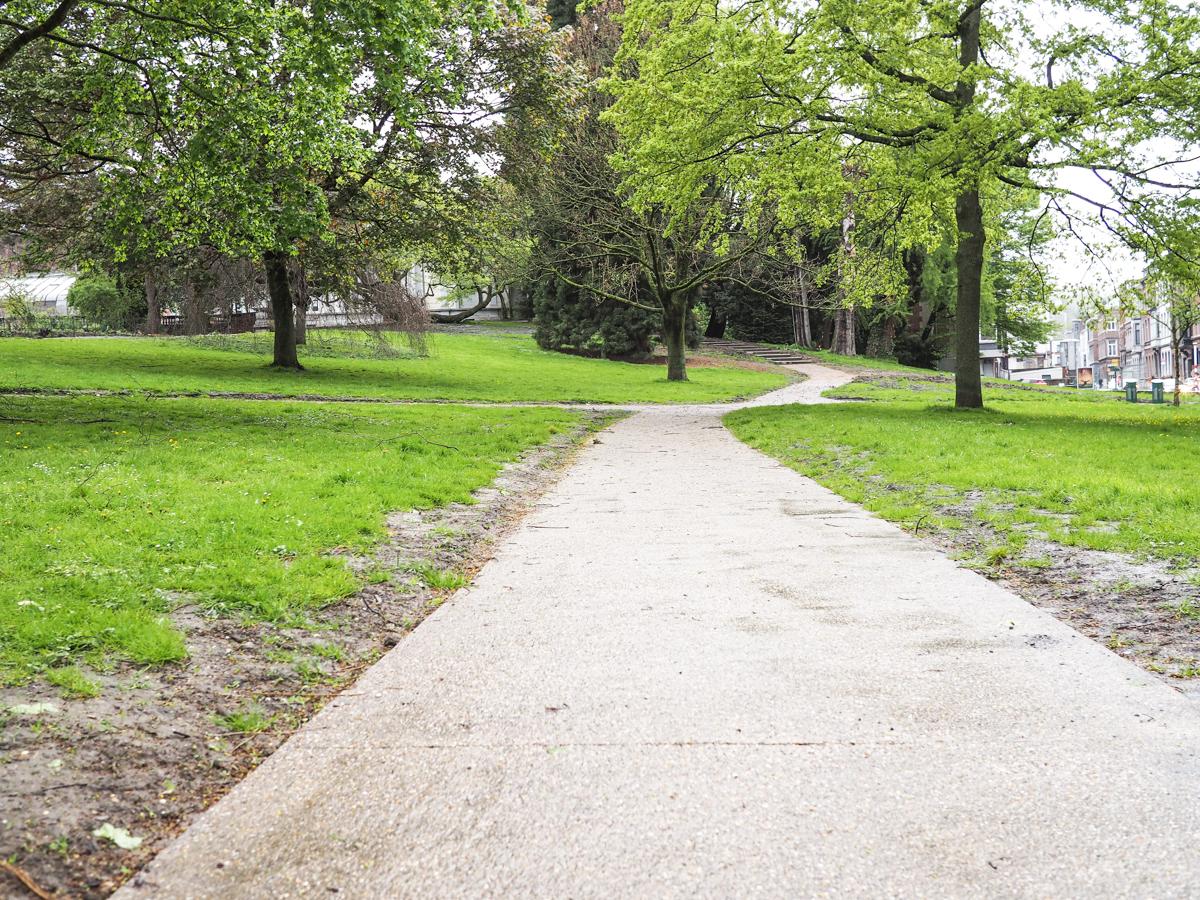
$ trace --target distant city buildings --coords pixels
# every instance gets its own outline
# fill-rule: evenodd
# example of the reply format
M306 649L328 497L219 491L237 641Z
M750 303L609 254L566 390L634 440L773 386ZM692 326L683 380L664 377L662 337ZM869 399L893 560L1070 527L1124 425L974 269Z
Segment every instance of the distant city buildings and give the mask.
M1176 361L1182 361L1184 378L1190 380L1193 370L1200 365L1200 324L1181 333L1178 347L1172 339L1170 309L1164 304L1151 307L1142 315L1124 315L1115 311L1107 318L1089 324L1077 316L1060 322L1048 340L1025 355L1003 354L994 338L981 338L981 373L985 376L1024 382L1074 386L1102 390L1121 390L1128 382L1136 383L1140 390L1149 390L1153 381L1161 380L1167 393L1175 390Z

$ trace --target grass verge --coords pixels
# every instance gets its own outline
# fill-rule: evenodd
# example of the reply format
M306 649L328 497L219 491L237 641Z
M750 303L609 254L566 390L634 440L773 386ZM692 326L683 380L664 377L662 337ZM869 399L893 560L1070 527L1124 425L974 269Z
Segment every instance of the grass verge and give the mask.
M472 491L491 482L503 463L579 422L575 413L553 409L501 410L445 406L380 407L303 403L74 397L9 397L0 402L0 561L0 682L14 683L43 672L66 692L87 693L87 678L73 667L83 662L100 671L120 660L154 665L186 656L183 637L165 615L183 602L226 615L277 622L302 621L307 613L354 592L365 578L349 570L343 556L375 545L384 535L387 512L469 501Z
M1191 568L1200 560L1200 506L1195 501L1199 472L1200 406L1173 407L1124 404L1104 393L989 388L984 411L955 411L952 405L953 384L889 376L846 386L827 394L866 402L848 404L747 409L729 414L725 421L740 439L890 520L912 525L922 520L951 529L968 517L987 523L1005 539L989 551L993 561L1019 558L1031 529L1060 544L1151 556Z
M271 393L285 396L320 395L332 397L493 402L696 403L729 400L758 394L787 384L788 375L728 365L692 366L688 382L667 382L663 365L644 365L583 358L543 351L526 335L497 330L498 334L430 334L431 354L425 358L402 352L394 358L363 358L362 354L340 355L340 342L322 338L322 356L301 355L307 369L301 373L269 369L265 348L255 351L261 335L236 336L217 343L197 343L187 339L113 338L0 339L0 388L96 389L125 391Z

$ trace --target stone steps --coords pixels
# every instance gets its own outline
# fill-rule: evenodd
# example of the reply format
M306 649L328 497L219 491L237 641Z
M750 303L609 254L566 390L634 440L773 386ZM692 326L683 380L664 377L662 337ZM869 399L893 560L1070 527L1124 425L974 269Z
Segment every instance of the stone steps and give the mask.
M811 363L816 360L795 351L751 342L730 340L704 338L700 348L727 354L748 356L780 365L790 365Z

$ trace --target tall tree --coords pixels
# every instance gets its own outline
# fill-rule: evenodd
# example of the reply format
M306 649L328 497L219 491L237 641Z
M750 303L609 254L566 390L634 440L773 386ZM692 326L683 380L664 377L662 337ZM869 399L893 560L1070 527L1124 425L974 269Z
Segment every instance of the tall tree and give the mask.
M987 225L992 237L988 245L982 305L982 331L995 335L1000 352L1027 353L1049 336L1052 326L1050 313L1056 311L1052 299L1055 284L1041 262L1045 249L1054 236L1050 218L1026 207L1019 206L1003 212Z
M771 212L760 209L755 230L742 229L749 213L743 213L736 198L712 185L685 208L677 207L672 221L654 204L631 206L621 178L609 162L619 151L619 134L601 120L609 100L594 87L604 74L621 39L614 16L622 7L614 0L592 6L572 36L568 47L589 78L582 94L580 115L563 130L556 152L545 165L523 165L519 182L543 231L539 263L563 283L600 302L620 303L657 313L661 319L660 333L667 350L667 378L674 381L686 380L686 330L690 312L705 285L721 281L738 283L750 290L762 290L763 283L782 282L794 269L777 265L777 231L767 224Z
M506 117L533 124L554 93L560 68L547 23L535 23L521 0L382 0L378 3L250 0L179 0L157 4L144 15L149 25L120 12L126 4L95 3L111 20L100 32L83 12L21 53L0 74L0 87L23 101L0 109L0 186L11 199L42 191L52 182L89 178L87 221L105 235L113 260L156 260L205 247L235 258L257 258L264 268L275 323L274 365L298 369L292 273L301 252L328 257L331 247L345 252L341 267L376 284L379 271L392 271L397 246L448 234L441 226L447 206L469 204L487 168L502 150L496 135ZM203 29L188 24L192 5Z
M936 247L945 239L956 249L956 402L959 407L982 406L978 342L988 230L987 206L1011 188L1039 196L1062 215L1075 215L1066 198L1073 197L1099 213L1099 222L1139 250L1187 254L1185 221L1196 225L1195 180L1171 178L1162 164L1187 157L1196 136L1194 74L1200 61L1200 12L1165 0L1051 0L1037 5L1017 0L827 0L814 4L767 0L696 5L692 0L630 0L625 18L625 44L611 88L618 99L608 118L620 129L628 149L621 164L638 201L682 210L716 175L736 178L743 196L779 203L782 215L829 228L852 185L860 224L893 229L896 248ZM1097 175L1097 191L1090 194L1067 186L1057 173L1071 167ZM853 160L857 181L846 176L845 162ZM1170 147L1152 140L1173 137Z

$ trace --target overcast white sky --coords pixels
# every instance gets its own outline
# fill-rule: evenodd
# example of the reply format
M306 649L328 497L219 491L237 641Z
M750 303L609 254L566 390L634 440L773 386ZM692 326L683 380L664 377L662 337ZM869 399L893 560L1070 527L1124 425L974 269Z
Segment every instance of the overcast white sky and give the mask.
M1059 235L1053 243L1047 265L1056 283L1065 289L1078 284L1113 290L1122 282L1140 276L1143 270L1143 262L1130 251L1113 240L1111 235L1096 224L1077 224L1076 227L1095 253L1090 252L1079 239L1062 226L1061 220L1056 218ZM1102 201L1110 198L1110 192L1093 174L1079 170L1066 170L1060 174L1059 185ZM1063 200L1063 206L1086 223L1092 222L1094 214L1081 200Z

